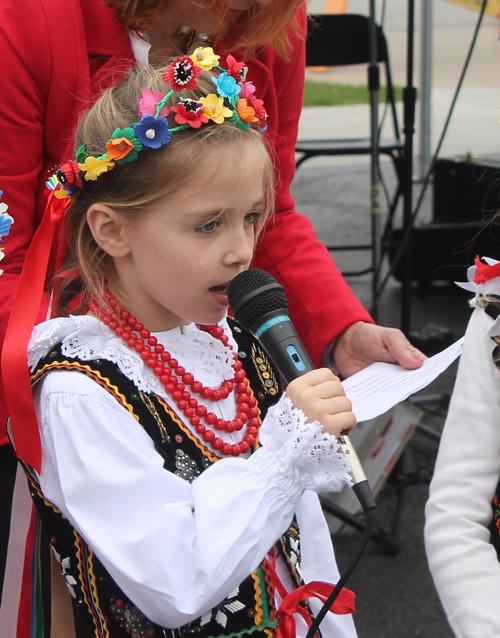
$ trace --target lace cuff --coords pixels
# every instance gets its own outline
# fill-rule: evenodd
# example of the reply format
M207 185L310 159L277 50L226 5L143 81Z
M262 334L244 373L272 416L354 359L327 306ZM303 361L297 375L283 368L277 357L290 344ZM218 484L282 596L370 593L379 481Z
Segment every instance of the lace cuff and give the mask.
M260 439L266 454L282 474L288 477L293 476L293 480L301 490L309 489L318 492L340 491L345 485L351 486L350 465L340 450L340 446L335 436L323 432L323 426L318 422L308 423L304 412L295 408L288 396L283 395L278 403L269 410L260 430Z

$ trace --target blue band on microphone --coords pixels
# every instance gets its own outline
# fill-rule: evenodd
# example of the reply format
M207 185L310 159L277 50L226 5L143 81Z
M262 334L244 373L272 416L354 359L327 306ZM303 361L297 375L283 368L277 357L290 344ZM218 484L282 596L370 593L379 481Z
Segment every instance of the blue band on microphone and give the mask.
M294 345L288 345L286 348L287 353L298 371L302 372L306 370L305 364L297 350Z
M255 336L258 338L265 332L270 328L275 325L284 322L290 322L290 319L288 315L281 315L271 319L266 322L256 331Z

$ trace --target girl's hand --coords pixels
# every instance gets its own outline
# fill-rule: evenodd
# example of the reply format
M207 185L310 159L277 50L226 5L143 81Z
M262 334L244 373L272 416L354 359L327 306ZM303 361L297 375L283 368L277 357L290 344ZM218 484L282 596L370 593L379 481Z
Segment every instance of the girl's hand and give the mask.
M307 373L291 382L286 389L286 394L292 402L294 407L303 411L309 422L318 421L323 425L324 431L337 437L344 430L350 431L356 424L356 419L351 409L351 402L346 396L339 379L327 368L322 368Z

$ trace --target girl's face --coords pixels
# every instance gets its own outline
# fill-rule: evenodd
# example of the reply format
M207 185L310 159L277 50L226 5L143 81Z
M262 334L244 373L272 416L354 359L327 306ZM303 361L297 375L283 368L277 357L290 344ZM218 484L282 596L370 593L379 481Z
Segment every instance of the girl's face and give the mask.
M180 192L138 216L131 225L123 225L122 236L127 248L123 255L115 259L120 284L126 293L125 307L152 331L162 331L191 322L213 325L223 318L228 307L227 288L234 277L249 266L254 247L255 229L264 196L264 150L253 141L249 141L241 156L235 152L214 152L206 154L187 181Z
M175 21L177 27L184 25L188 26L193 30L203 33L213 33L216 29L218 25L218 20L217 15L211 10L209 0L170 0L167 9L166 18L172 25ZM260 4L265 6L280 0L227 0L227 4L236 19L241 15L241 13L249 9L255 4Z

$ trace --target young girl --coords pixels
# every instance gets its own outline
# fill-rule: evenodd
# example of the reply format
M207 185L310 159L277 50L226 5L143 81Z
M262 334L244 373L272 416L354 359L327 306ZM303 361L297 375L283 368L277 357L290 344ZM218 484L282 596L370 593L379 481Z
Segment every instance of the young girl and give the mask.
M497 638L500 634L499 598L500 594L500 359L500 262L490 259L477 257L475 265L468 269L468 282L459 286L476 294L471 304L475 307L467 330L456 381L440 446L426 510L425 541L430 570L449 622L455 635L461 638Z
M279 626L284 635L303 636L328 587L319 581L336 582L338 575L328 532L315 492L338 490L349 481L347 464L334 437L356 423L340 383L328 369L315 370L290 384L284 396L277 374L256 341L226 316L228 284L250 264L257 234L272 205L272 166L259 130L265 128L266 110L246 78L246 68L228 55L226 73L210 49L199 49L191 56L172 61L165 73L135 72L118 88L107 91L81 121L76 138L76 159L61 166L52 180L51 217L61 218L68 248L56 278L53 299L59 317L35 327L28 351L42 448L41 472L28 468L33 495L73 601L76 616L84 619L88 637L152 636L275 636ZM350 596L344 591L335 610L345 615L328 614L322 626L323 636L355 637Z

